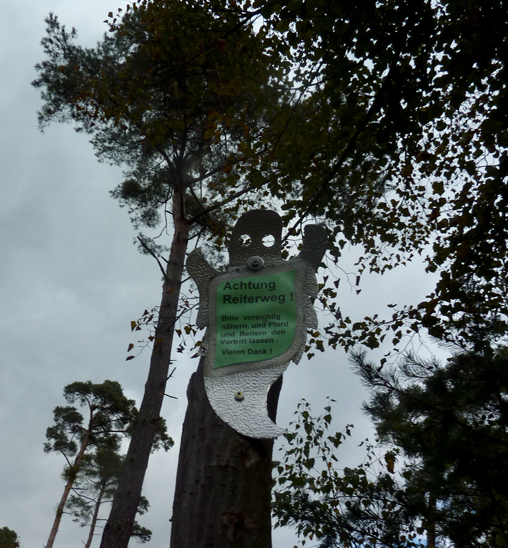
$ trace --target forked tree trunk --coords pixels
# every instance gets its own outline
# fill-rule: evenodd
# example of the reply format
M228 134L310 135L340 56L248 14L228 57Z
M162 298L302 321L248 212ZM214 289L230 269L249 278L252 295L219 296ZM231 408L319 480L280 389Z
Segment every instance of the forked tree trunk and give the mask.
M175 191L174 199L175 223L174 234L163 286L163 292L155 335L154 344L144 395L123 467L118 489L115 495L110 515L102 537L101 548L127 548L139 503L144 477L152 447L163 401L168 375L175 324L177 313L181 282L188 242L190 225L183 217L181 206L181 196Z
M271 548L271 514L270 510L272 457L273 441L247 438L237 433L220 419L211 408L205 392L202 371L204 359L201 359L197 372L193 374L188 387L188 406L183 428L172 519L171 548ZM282 379L273 386L269 396L269 414L274 420Z

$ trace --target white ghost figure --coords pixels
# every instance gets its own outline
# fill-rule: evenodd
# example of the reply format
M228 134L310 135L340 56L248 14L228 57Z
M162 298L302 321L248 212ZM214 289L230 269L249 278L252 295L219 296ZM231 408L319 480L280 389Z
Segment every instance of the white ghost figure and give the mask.
M268 417L267 398L270 387L283 373L291 361L297 363L303 354L308 328L317 328L317 319L313 304L318 291L315 274L326 250L327 238L325 229L318 225L306 225L304 233L302 250L298 256L286 261L281 258L282 220L276 212L264 210L254 210L243 215L234 227L229 247L230 264L226 272L219 272L209 265L200 249L193 250L187 261L187 270L198 286L200 297L197 325L207 328L201 353L205 355L204 374L205 388L211 406L220 418L242 435L254 438L274 438L285 432Z

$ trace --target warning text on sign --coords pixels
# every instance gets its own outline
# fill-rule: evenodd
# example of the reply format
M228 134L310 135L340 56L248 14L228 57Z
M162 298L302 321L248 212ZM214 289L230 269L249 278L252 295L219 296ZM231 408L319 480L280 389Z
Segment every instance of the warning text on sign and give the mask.
M216 347L214 368L269 359L281 355L289 349L294 337L296 326L296 310L294 292L296 270L276 274L246 278L240 278L220 283L216 291Z

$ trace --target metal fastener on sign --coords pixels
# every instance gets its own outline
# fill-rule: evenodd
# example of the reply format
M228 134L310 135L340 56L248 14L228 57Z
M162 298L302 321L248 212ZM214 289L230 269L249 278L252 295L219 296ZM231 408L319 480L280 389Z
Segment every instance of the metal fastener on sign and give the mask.
M250 257L247 261L247 265L250 270L256 271L262 269L264 266L264 261L261 257L257 256L252 256L254 257Z
M236 401L243 401L244 399L244 393L241 391L237 391L234 396Z

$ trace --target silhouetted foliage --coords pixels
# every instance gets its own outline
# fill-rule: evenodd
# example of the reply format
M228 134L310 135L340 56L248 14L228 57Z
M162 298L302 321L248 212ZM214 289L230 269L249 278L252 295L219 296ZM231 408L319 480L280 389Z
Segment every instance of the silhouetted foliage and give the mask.
M7 527L2 527L0 530L0 548L19 548L20 545L17 533Z

